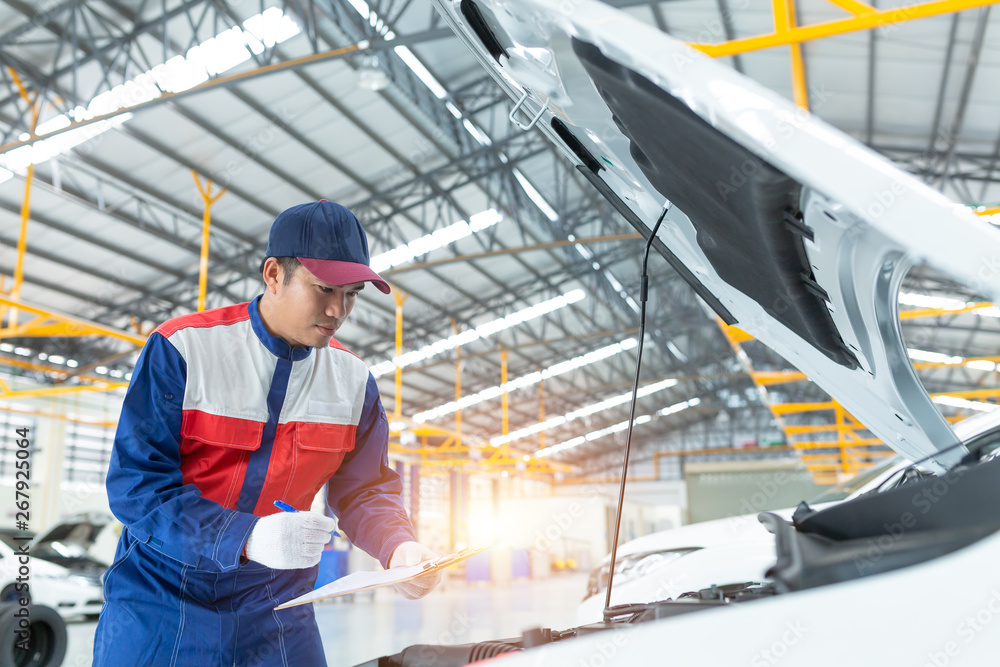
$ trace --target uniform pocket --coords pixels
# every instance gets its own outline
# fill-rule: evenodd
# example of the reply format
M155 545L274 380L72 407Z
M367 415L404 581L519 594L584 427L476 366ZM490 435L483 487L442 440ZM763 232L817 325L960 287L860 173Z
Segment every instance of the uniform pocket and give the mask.
M215 415L199 411L188 410L183 413L181 432L182 439L194 440L206 444L252 451L259 449L264 426L262 422Z
M307 451L330 452L348 452L354 449L356 430L356 426L335 424L299 422L295 424L293 440L296 447Z

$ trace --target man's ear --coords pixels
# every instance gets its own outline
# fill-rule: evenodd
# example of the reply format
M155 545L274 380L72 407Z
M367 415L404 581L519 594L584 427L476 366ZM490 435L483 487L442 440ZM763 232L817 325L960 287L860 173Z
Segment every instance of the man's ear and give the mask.
M263 279L265 283L265 289L273 294L276 294L278 287L281 283L284 277L284 271L279 261L273 257L268 257L265 261L262 274Z

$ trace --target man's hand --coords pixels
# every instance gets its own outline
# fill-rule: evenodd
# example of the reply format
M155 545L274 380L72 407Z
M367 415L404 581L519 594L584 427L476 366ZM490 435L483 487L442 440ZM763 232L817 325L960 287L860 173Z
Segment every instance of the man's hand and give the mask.
M330 540L330 533L336 526L335 520L315 512L305 512L289 513L281 512L264 517L257 521L246 543L246 555L249 559L275 569L298 569L307 568L318 564L324 547Z
M398 545L389 561L389 568L412 566L427 560L434 560L438 556L424 546L414 541L408 541ZM405 582L395 584L394 588L408 599L417 599L423 597L437 586L441 580L441 571L438 570Z

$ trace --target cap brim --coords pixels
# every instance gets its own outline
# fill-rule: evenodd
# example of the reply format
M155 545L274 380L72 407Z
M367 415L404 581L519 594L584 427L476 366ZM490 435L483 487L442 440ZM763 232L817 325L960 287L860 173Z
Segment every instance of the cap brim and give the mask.
M385 294L389 294L391 290L389 284L369 267L360 263L299 257L297 258L308 271L320 280L331 285L346 285L361 282L372 282L378 290Z

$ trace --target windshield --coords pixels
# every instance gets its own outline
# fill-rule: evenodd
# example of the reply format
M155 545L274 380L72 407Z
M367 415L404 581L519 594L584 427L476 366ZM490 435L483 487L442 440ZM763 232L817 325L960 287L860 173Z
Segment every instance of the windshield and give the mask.
M893 468L901 464L904 460L902 456L896 455L884 460L848 479L830 488L819 496L812 499L808 504L813 505L823 503L842 501L852 496L871 482Z

